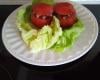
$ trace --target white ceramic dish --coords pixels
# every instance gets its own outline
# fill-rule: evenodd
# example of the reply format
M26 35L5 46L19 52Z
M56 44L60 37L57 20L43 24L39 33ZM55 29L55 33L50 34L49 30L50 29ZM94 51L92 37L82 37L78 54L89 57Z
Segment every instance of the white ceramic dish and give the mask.
M25 44L21 38L20 34L16 26L16 14L18 10L25 7L30 4L27 4L20 7L10 14L4 24L2 32L2 39L4 43L5 46L10 53L12 55L16 58L26 63L34 65L43 66L52 66L59 65L71 62L79 58L88 52L92 47L96 41L98 34L98 24L96 18L94 16L88 9L81 5L73 2L71 2L75 8L77 13L77 15L80 19L81 20L83 21L85 29L84 32L81 33L81 35L76 42L72 48L64 52L65 53L58 54L51 51L45 50L46 51L41 51L41 52L37 54L32 53L29 49Z

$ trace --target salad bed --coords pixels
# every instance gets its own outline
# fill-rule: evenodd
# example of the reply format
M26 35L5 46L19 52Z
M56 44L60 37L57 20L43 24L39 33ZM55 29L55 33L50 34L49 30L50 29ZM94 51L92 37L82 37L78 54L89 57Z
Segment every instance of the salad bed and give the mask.
M35 14L36 17L33 19L34 16L32 12L36 9L38 9L38 10L36 10L38 14L41 13L41 15L44 11L43 10L42 12L43 8L41 9L41 7L37 8L37 5L42 4L45 4L50 6L58 5L52 0L40 0L42 1L37 0L33 0L32 3L32 5L30 5L25 8L19 10L17 14L17 26L21 34L21 36L23 40L26 44L31 49L33 53L37 53L41 51L42 50L49 49L57 52L61 52L60 53L73 46L75 42L78 38L83 30L84 30L84 26L81 20L77 18L73 18L68 15L67 16L66 18L66 15L63 15L64 20L62 19L62 15L59 16L57 13L61 14L66 12L66 14L72 14L71 13L68 9L67 11L65 10L61 10L64 12L59 12L60 9L57 6L56 10L53 7L54 10L53 11L51 10L51 14L49 9L49 12L47 7L47 10L50 15L47 19L46 16L47 18L47 14L45 17L43 14L42 18L37 17L37 15ZM60 7L63 5L60 4L64 3L65 5L65 2L60 3L57 3L61 5ZM74 16L77 17L74 11ZM66 2L67 4L71 4L67 2ZM35 18L39 18L40 19L35 19ZM68 18L70 18L69 22L68 19ZM37 24L42 24L42 26L40 25ZM35 7L34 9L34 5L36 5ZM57 14L53 13L54 12L56 12L56 13ZM71 20L72 18L74 21ZM70 19L72 22L71 24ZM46 13L47 12L43 13L46 14ZM72 4L71 6L73 7ZM51 9L52 7L50 7L50 8ZM46 10L46 8L44 9L45 10ZM35 22L36 24L33 23ZM70 22L70 27L69 25ZM45 5L41 5L43 6ZM39 10L41 11L37 11ZM57 10L59 10L57 11L55 11ZM48 21L49 19L49 23Z

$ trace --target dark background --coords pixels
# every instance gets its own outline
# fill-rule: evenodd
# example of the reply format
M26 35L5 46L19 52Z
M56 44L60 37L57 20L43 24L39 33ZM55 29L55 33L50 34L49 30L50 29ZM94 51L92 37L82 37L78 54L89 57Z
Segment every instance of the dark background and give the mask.
M60 66L49 67L35 66L29 65L25 63L21 62L18 60L17 60L9 54L9 53L5 48L2 42L2 29L4 22L7 18L11 12L12 12L21 5L0 5L0 34L1 32L0 37L0 80L61 80L78 79L96 79L94 80L100 79L100 49L99 50L100 46L100 33L97 40L95 44L89 52L85 55L79 59L71 63L62 65ZM100 23L100 5L85 5L95 16L98 22L99 25Z

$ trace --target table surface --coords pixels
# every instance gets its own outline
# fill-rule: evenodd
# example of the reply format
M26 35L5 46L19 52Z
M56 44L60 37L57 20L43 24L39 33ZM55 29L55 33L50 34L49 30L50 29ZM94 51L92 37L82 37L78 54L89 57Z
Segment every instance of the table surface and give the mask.
M91 78L96 78L94 79L98 78L100 79L99 75L100 73L100 48L99 50L100 46L100 33L98 37L98 38L95 44L89 52L85 55L79 59L71 63L62 65L61 66L49 67L32 66L19 61L20 60L18 60L11 56L7 50L5 48L2 42L2 37L0 34L0 66L2 66L6 69L9 74L11 79L16 80L42 80L40 79L47 80L63 80L72 79L74 77L78 79L78 78L83 77L84 79ZM5 20L6 20L10 13L20 6L22 5L0 5L0 32L2 32L2 28ZM95 16L97 19L99 25L100 23L100 5L83 5L86 6L89 10L90 8L90 10ZM5 76L5 75L0 72L0 76ZM7 77L3 77L4 79L2 80L8 80ZM2 77L1 77L0 77L1 80Z

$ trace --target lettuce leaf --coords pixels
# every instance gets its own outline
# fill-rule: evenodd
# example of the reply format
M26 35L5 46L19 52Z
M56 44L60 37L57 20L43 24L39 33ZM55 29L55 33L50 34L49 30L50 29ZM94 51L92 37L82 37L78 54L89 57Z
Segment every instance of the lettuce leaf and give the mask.
M54 3L54 0L32 0L32 3L33 5L39 3L45 3L51 5L55 4Z
M37 39L36 37L32 42L31 40L30 47L32 50L32 52L39 52L39 51L47 49L53 46L57 41L62 34L62 30L59 23L58 19L55 17L54 18L54 19L51 24L52 25L48 25L44 26L40 31L38 31Z
M83 30L84 30L83 24L80 20L72 26L72 28L64 30L62 34L62 36L60 36L58 42L57 40L56 44L53 45L51 49L52 49L57 52L62 52L71 47L72 47L75 42L80 35Z
M16 19L17 17L17 22L16 23L19 30L22 31L26 32L32 29L31 25L32 25L30 22L30 16L31 10L31 6L26 7L28 8L20 9L17 14L17 15Z

